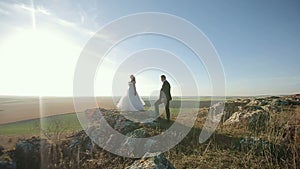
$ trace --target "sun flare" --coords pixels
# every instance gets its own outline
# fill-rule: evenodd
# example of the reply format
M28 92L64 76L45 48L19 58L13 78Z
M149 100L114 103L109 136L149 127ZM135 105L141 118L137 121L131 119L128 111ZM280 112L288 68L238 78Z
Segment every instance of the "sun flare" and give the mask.
M34 30L23 30L15 34L10 36L5 40L3 42L0 47L1 51L0 56L4 58L5 62L0 63L1 67L1 77L5 77L10 81L1 85L6 89L16 90L13 92L22 93L25 95L29 94L42 94L51 95L51 93L59 93L66 94L67 91L62 91L69 87L71 92L70 84L72 84L72 76L77 58L81 49L69 38L65 35L57 31L51 30ZM60 81L64 81L68 79L68 83L57 83ZM21 82L23 85L16 85ZM8 74L4 72L11 72Z

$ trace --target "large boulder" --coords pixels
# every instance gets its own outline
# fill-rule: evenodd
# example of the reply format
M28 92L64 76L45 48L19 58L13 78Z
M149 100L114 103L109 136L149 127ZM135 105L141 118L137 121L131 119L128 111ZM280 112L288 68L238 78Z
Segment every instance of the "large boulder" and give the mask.
M63 156L66 157L70 157L74 154L76 154L78 150L82 151L83 152L90 152L93 150L94 146L94 144L90 138L85 132L86 131L81 131L77 133L67 138L69 139L63 142L64 147L63 152Z
M285 106L289 105L289 102L285 100L281 99L274 99L273 101L272 99L271 105L274 106Z
M233 113L231 117L226 120L223 124L225 125L229 125L239 123L243 114L243 112L237 112Z
M135 161L132 165L126 168L127 169L175 169L175 167L161 154L153 157L143 158L140 160Z
M246 104L247 105L250 101L250 99L238 99L236 100L229 100L224 103L223 102L219 102L210 107L210 109L216 117L222 116L221 117L222 122L224 122L230 118L235 112L238 112L243 110ZM221 108L224 108L223 113L220 113Z
M270 117L270 116L269 112L262 110L258 110L251 112L244 115L244 118L247 119L247 125L248 129L249 129L257 133L259 133L266 130L269 123Z
M137 123L135 123L129 120L122 116L119 116L117 120L116 119L116 124L114 125L114 129L118 131L123 134L126 134L135 130L136 129L140 128L140 125Z
M32 137L31 139L21 140L18 141L16 145L15 155L15 159L17 168L28 169L37 169L42 168L42 165L47 165L47 160L43 158L43 164L41 163L42 159L42 157L47 157L48 155L49 145L47 141L48 140L38 138L36 137Z
M265 130L269 122L270 116L269 112L262 110L264 109L259 109L255 110L255 108L251 110L253 111L247 111L247 110L239 112L235 112L230 118L223 123L225 125L229 125L236 124L241 122L246 123L246 125L248 129L256 132L260 132Z
M144 154L144 152L152 152L154 146L156 145L157 141L150 139L135 139L138 138L145 138L150 136L150 135L147 130L143 129L145 128L135 129L134 131L127 134L128 138L124 140L121 144L122 145L120 151L128 155L126 156L132 157L139 156Z

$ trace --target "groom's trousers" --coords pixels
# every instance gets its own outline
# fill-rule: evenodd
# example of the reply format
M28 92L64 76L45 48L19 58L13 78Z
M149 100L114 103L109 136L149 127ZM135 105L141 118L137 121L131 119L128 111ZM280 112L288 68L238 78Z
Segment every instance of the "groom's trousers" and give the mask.
M154 105L155 107L155 111L158 116L159 112L159 105L163 103L164 103L165 107L166 115L167 120L169 121L170 119L170 115L169 102L171 101L167 100L163 101L160 99L156 101Z

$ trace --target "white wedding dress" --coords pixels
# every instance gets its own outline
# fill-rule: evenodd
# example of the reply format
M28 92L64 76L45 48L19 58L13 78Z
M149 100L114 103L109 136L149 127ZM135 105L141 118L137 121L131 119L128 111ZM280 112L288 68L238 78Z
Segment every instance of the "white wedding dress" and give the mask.
M128 83L129 87L125 95L120 100L117 105L117 108L122 111L140 111L144 110L144 106L145 104L144 102L138 94L134 95L134 87L132 82L130 82Z

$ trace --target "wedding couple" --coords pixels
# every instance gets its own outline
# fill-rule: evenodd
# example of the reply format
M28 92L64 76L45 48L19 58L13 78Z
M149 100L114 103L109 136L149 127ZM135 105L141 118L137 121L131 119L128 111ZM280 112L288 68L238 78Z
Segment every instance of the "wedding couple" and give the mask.
M131 81L129 82L128 83L129 87L125 96L122 97L117 105L118 109L122 111L142 111L144 110L144 106L145 104L141 97L139 96L136 90L136 80L135 78L132 74L130 77ZM171 87L169 83L166 79L166 75L161 75L161 80L163 83L162 87L160 91L159 99L155 102L154 107L155 105L155 111L158 116L159 112L159 106L160 104L164 104L166 113L167 120L170 121L170 114L169 103L172 99L170 91Z

